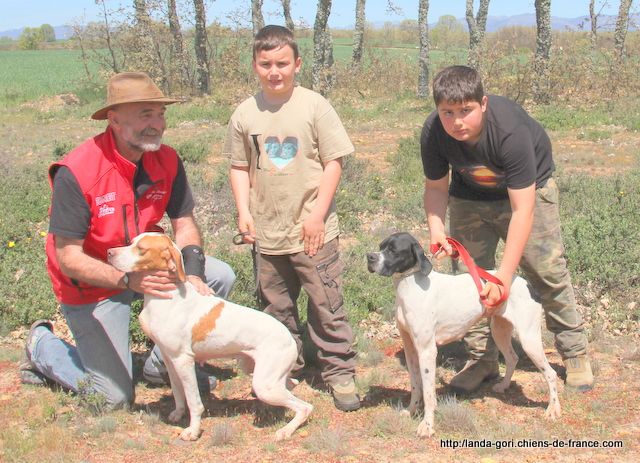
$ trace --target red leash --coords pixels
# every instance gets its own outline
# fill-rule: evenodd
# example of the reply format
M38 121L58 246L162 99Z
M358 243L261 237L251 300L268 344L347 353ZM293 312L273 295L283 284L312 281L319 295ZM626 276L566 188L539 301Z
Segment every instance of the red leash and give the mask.
M488 307L497 307L507 300L509 294L507 289L504 285L502 281L482 268L477 266L473 259L463 245L454 239L447 236L447 242L452 245L454 252L451 257L456 258L460 257L467 268L476 286L479 293L483 290L483 285L482 280L494 283L500 288L501 296L495 305L489 306L483 302L484 305ZM441 248L436 244L431 244L430 249L431 253L435 255ZM480 296L482 301L486 300L486 297Z

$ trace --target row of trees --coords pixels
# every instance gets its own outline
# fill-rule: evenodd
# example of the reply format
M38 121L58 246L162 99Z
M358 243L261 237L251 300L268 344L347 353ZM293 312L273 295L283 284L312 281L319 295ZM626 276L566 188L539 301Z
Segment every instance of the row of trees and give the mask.
M223 34L223 29L218 22L208 25L204 0L133 0L133 7L109 11L106 0L95 0L102 8L102 21L88 26L76 25L75 37L85 58L99 61L107 69L116 73L131 67L148 70L168 92L178 91L203 95L211 92L212 73L215 68L231 80L237 71L229 64L240 61L240 50L249 50L251 38L250 30L254 34L264 25L263 0L253 0L246 4L238 3L238 8L226 18L233 25ZM491 0L480 0L474 12L474 0L466 0L466 18L468 33L453 16L444 16L430 32L428 22L429 0L418 0L418 21L405 21L397 28L405 34L407 40L418 42L419 54L417 74L417 94L421 97L428 96L431 44L434 40L441 44L447 44L464 36L468 41L468 64L482 71L487 53L486 26ZM333 37L328 25L332 4L332 0L317 0L317 9L312 31L299 26L298 35L313 32L313 56L311 84L315 91L327 93L334 83ZM546 103L550 98L549 67L552 50L551 15L551 0L534 0L537 24L535 35L535 52L532 62L532 94L535 102ZM366 0L355 0L353 46L351 67L354 72L361 69L365 55L368 32L365 12ZM616 58L621 62L625 59L625 40L629 25L629 14L633 0L621 0L614 36ZM594 51L598 41L598 21L608 0L590 0L589 10L591 43ZM290 0L281 0L282 12L286 25L295 31L296 25L292 19ZM191 18L189 27L184 27L180 24L178 12L179 7L183 18ZM391 11L398 9L393 0L385 0L387 8ZM193 50L189 51L188 44L192 44Z
M33 50L38 49L41 43L46 42L55 42L56 38L54 28L48 24L44 24L39 27L33 28L28 27L24 28L18 40L18 45L20 49L27 50Z

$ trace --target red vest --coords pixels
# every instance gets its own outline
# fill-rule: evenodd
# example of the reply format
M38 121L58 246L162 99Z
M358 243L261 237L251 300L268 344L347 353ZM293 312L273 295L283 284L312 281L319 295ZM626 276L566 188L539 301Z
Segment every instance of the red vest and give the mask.
M83 244L83 250L88 255L106 262L108 248L129 245L132 238L145 231L161 231L157 224L163 217L171 194L173 183L177 173L178 157L173 149L163 144L158 151L143 153L142 160L144 169L152 181L152 185L136 201L133 188L136 165L123 157L117 151L112 132L109 127L105 132L89 139L72 151L59 162L52 164L49 170L49 178L51 186L56 170L61 166L66 166L75 176L91 212L89 228ZM54 235L49 233L46 245L47 267L56 297L61 303L75 305L100 301L118 293L123 290L96 287L69 278L62 273L56 258Z

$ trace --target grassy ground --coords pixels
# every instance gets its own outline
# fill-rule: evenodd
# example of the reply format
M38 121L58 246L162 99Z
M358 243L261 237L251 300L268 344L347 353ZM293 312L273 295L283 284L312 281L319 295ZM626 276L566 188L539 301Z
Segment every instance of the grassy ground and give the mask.
M506 395L495 395L488 386L470 396L452 398L445 385L465 360L458 343L440 350L438 394L440 401L435 439L421 440L414 437L417 421L403 417L398 410L408 399L408 376L402 364L402 346L391 321L392 284L366 272L364 256L391 230L409 230L423 241L427 240L421 203L422 181L416 134L432 105L407 95L386 98L337 92L333 98L358 151L347 164L337 200L343 227L341 245L346 263L345 301L358 335L358 383L365 407L356 413L343 414L335 410L313 369L296 393L316 407L310 421L290 442L274 444L271 437L283 419L278 413L260 409L251 394L249 382L231 362L210 365L222 382L207 401L201 440L187 445L176 439L178 428L165 423L172 404L168 388L151 389L138 382L136 404L132 411L93 415L76 398L63 392L20 385L16 371L29 321L57 313L44 269L43 234L47 229L48 186L45 179L48 164L84 139L101 131L105 124L87 120L99 102L97 93L87 92L73 106L52 98L59 86L40 97L27 87L0 111L0 154L7 167L0 172L0 263L0 421L0 461L203 461L221 457L241 461L343 461L348 462L423 461L426 454L434 461L638 461L640 437L638 323L640 316L638 288L639 243L637 213L639 206L637 108L615 126L611 120L622 108L588 110L557 105L533 110L551 132L562 192L563 226L569 260L588 334L597 378L596 390L583 395L562 390L563 418L551 423L543 419L546 396L543 379L524 358ZM166 142L177 147L183 157L198 200L197 216L209 251L230 262L239 275L232 299L252 306L252 282L249 249L229 244L235 229L233 205L226 179L227 161L219 157L226 121L235 103L244 96L241 91L170 107ZM446 449L443 439L464 439L519 444L549 443L550 448L486 448ZM622 441L622 449L553 448L568 439L598 442ZM549 360L560 374L564 369L546 334ZM147 347L137 332L136 373ZM55 328L65 334L65 326L59 319Z

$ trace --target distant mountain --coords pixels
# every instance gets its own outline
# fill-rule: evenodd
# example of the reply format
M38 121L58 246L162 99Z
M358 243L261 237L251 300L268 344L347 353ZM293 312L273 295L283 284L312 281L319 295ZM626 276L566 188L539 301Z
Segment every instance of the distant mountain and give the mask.
M488 16L487 21L487 32L493 32L506 27L521 26L536 26L536 19L535 14L522 14L511 16ZM582 17L570 18L551 17L551 25L553 30L590 30L589 16L580 16ZM598 22L598 26L599 30L614 31L617 17L614 15L604 15L599 17ZM56 39L60 40L69 39L72 35L72 30L68 25L54 26ZM12 39L17 39L21 35L23 28L0 31L0 37L8 37ZM635 14L630 18L629 27L630 30L637 30L638 27L633 25L640 24L640 14ZM385 22L375 22L371 24L377 28L382 27ZM465 18L457 18L460 23L467 27L467 23ZM352 25L345 27L339 27L339 29L349 29L354 27ZM435 22L429 26L431 27L435 26Z

